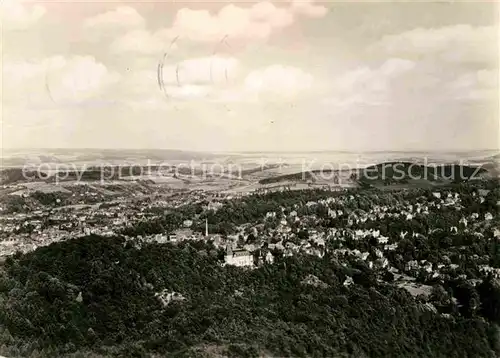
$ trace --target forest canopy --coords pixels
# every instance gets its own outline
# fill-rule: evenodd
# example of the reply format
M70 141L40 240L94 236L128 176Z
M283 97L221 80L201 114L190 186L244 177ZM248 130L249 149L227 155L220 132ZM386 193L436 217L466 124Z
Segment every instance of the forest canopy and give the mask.
M498 344L498 331L495 324L480 317L455 316L452 320L431 310L403 289L373 279L367 271L350 265L345 266L329 255L322 258L302 255L278 259L276 263L251 270L221 265L221 252L205 242L183 243L176 246L168 244L138 244L120 237L89 237L53 244L30 253L8 258L0 275L0 336L3 354L27 356L53 356L84 352L121 356L126 352L146 357L150 353L165 356L197 356L211 347L217 347L229 356L256 357L260 354L271 356L317 357L460 357L469 356L494 357ZM164 306L154 293L164 291L180 293L186 299ZM325 285L304 285L303 280L313 275ZM353 269L358 273L354 275L355 284L347 287L342 284ZM498 302L490 302L490 307L498 307Z

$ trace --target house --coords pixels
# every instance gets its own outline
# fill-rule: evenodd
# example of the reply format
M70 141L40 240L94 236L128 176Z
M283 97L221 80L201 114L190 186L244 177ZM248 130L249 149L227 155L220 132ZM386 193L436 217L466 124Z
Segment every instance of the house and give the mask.
M187 299L182 295L180 293L174 292L169 293L165 288L164 290L158 293L155 293L155 297L156 297L160 300L164 307L168 306L171 302L179 301L183 301Z
M480 197L486 197L490 191L490 190L483 189L479 189L478 192Z
M254 266L254 260L253 256L249 251L242 249L238 249L234 250L228 246L226 251L225 262L228 265L232 265L241 267L246 266Z
M261 265L266 263L271 264L274 262L274 257L272 253L266 250L262 251L263 250L259 250L259 251L254 253L254 255L252 255L253 259L254 266L261 266Z
M193 231L190 229L177 229L173 234L169 235L169 241L174 242L182 241L192 237L193 235Z
M347 276L346 280L343 283L343 285L347 287L348 286L352 285L354 282L352 278L353 277Z
M265 259L266 262L272 264L274 261L274 256L269 252L267 252Z
M156 241L158 243L165 243L169 241L169 240L168 236L160 234L156 234L153 239L153 241Z

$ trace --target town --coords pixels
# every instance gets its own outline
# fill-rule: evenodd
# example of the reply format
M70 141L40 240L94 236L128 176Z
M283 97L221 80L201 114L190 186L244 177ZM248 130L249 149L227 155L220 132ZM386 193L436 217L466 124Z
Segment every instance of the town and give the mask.
M490 204L495 191L478 184L468 186L466 191L450 188L404 190L392 193L374 193L345 189L334 191L318 191L321 199L297 202L292 205L280 205L249 222L234 222L229 230L216 226L224 220L216 215L230 208L233 202L244 202L260 194L240 193L231 195L195 190L149 190L127 196L123 194L112 197L103 195L92 185L78 185L72 194L30 192L13 197L24 204L15 208L9 201L3 202L0 230L0 255L4 258L17 252L28 252L52 243L92 235L109 236L122 235L129 240L174 244L186 241L206 241L225 251L224 264L256 268L266 262L273 262L275 255L291 256L299 253L322 257L328 252L365 261L370 269L390 272L400 277L401 285L413 292L430 292L430 286L422 285L417 290L413 282L423 271L438 279L454 270L458 272L464 261L459 254L439 261L413 258L398 266L394 259L401 250L400 243L409 240L429 240L433 237L446 236L448 241L465 236L471 239L500 240L500 231L497 202ZM467 258L481 263L477 269L500 276L500 268L490 267L489 261L475 256ZM176 211L181 213L175 221L157 224ZM485 200L491 205L484 211Z
M57 296L76 310L84 309L92 315L104 315L126 321L126 315L115 316L119 306L128 305L127 314L136 314L141 325L154 324L158 333L162 331L161 324L176 324L168 315L189 315L186 324L213 311L212 322L219 322L215 311L218 300L238 310L256 309L263 302L276 308L259 313L263 320L287 300L290 287L296 287L295 297L318 295L315 302L322 302L323 292L328 292L338 304L346 305L345 296L365 292L375 293L367 307L392 295L405 302L401 307L412 320L412 307L451 327L475 318L496 322L496 288L500 278L500 187L496 178L479 179L419 186L384 183L381 187L361 185L298 188L289 182L274 183L258 190L203 190L148 182L144 180L98 182L90 181L62 183L4 183L0 207L0 262L6 271L0 271L0 295L4 322L14 331L24 324L16 315L25 315L30 305L9 306L10 297L21 289L27 297L43 294L50 303ZM82 331L89 343L98 335L108 337L111 328L99 328L89 322L62 326L47 315L49 311L39 311L39 326ZM297 309L294 320L311 320L289 301L280 315ZM232 338L237 330L227 330L224 322L211 324L222 334ZM167 315L159 321L143 316L134 300L154 316ZM23 354L25 348L20 346L0 353ZM390 318L390 304L377 309ZM112 332L128 331L120 323ZM4 340L12 342L13 336L4 332ZM56 348L70 354L74 347ZM259 341L267 341L252 328ZM34 276L23 284L25 275ZM174 338L180 343L186 338Z

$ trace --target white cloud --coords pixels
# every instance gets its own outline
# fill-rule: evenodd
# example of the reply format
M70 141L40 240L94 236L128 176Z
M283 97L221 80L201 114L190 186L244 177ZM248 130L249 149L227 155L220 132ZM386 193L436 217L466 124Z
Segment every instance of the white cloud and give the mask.
M285 7L278 6L268 1L259 2L250 7L242 7L232 4L226 5L214 14L207 10L194 10L186 7L178 10L170 27L164 28L152 33L144 30L144 19L133 9L124 7L86 20L85 27L93 30L91 34L95 37L111 37L110 31L130 31L114 41L111 46L111 52L118 53L155 54L162 50L171 40L177 36L181 39L199 42L216 42L228 37L230 41L267 40L273 32L291 26L295 21L297 16L317 18L325 16L328 11L324 6L314 5L313 0L305 1L294 1Z
M238 77L238 59L231 57L211 56L209 57L205 57L185 60L181 62L176 66L167 66L164 69L164 80L168 83L177 83L177 73L179 78L179 82L183 84L209 83L214 84L223 84Z
M266 40L274 31L285 28L293 24L295 20L295 15L299 15L311 17L323 17L328 10L322 6L315 5L311 2L300 4L296 2L286 7L280 7L268 1L257 3L250 7L241 7L231 4L224 6L218 13L213 15L208 10L194 10L187 8L180 9L176 15L173 24L168 30L171 36L180 36L194 41L205 42L215 42L220 40L225 36L238 40Z
M228 34L231 38L256 39L268 38L272 30L272 24L265 21L253 21L251 11L231 4L221 9L218 14L212 15L208 10L192 10L188 8L184 8L178 11L171 29L172 33L193 41L207 41L211 42L218 41ZM276 9L272 4L272 9Z
M294 97L300 93L311 88L313 84L313 76L298 68L289 66L273 65L263 69L253 71L246 76L245 83L245 89L251 94L262 95L268 99L270 95L273 99Z
M118 81L119 77L118 74L110 73L104 64L97 63L93 57L87 56L83 57L75 57L68 61L62 57L57 58L53 67L49 71L51 81L53 97L58 98L65 98L69 97L73 100L77 100L89 98L99 93L105 87Z
M315 5L313 0L292 0L292 10L297 13L303 14L313 18L320 18L326 15L328 11L326 7L319 5Z
M46 11L45 7L37 4L33 5L28 5L18 0L3 0L0 5L0 15L3 31L16 30L24 30L30 27L40 20L45 15Z
M345 73L333 81L330 94L322 102L333 110L344 111L358 111L355 107L360 105L377 106L412 106L416 103L425 103L425 107L442 106L444 101L449 104L454 101L458 107L460 101L494 101L498 95L498 70L485 70L466 72L454 70L448 71L439 67L432 66L425 62L421 63L396 58L387 60L377 67L359 67Z
M146 23L145 19L132 7L126 6L121 6L113 10L85 19L83 24L83 28L89 40L94 41L99 41L104 39L115 38L116 36L125 32L144 28Z
M415 68L415 63L411 61L394 58L386 61L377 68L364 67L360 67L347 72L334 80L332 86L333 93L330 98L326 99L326 102L341 107L358 104L358 103L375 104L388 103L391 99L391 88L394 81L400 80L401 76L406 75Z
M184 85L182 86L166 86L165 90L167 95L158 90L132 94L128 94L126 98L122 97L120 103L135 110L149 109L162 111L167 110L174 109L178 110L180 106L186 103L191 104L199 104L201 100L209 100L209 96L213 93L213 88L209 86L197 85Z
M240 75L239 61L233 57L209 56L189 59L182 61L172 63L166 62L160 75L161 79L161 84L167 87L167 93L172 88L187 86L194 86L223 87L232 86L236 84ZM125 74L119 85L123 90L125 95L130 94L138 95L142 93L148 95L159 90L158 75L158 69L150 65L150 69L145 69L139 70L135 69Z
M325 123L325 127L330 126L335 135L339 133L335 141L343 147L354 148L376 148L384 145L406 149L422 149L447 150L457 148L490 147L493 142L492 130L498 130L497 106L498 86L498 70L487 70L471 71L471 67L464 73L464 67L440 64L434 61L412 61L397 58L388 60L377 66L363 66L347 72L335 79L329 96L323 100L319 108L318 116L329 119L331 124Z
M84 23L84 27L97 29L104 30L108 30L111 28L120 28L122 29L139 28L144 26L145 22L144 18L133 8L128 6L121 6L114 10L101 14L99 14L93 17L86 19Z
M251 8L249 12L250 21L269 23L271 27L279 28L286 27L292 24L294 20L293 13L287 8L283 8L277 7L273 4L269 2L265 1L256 4ZM230 16L230 8L226 8L227 16ZM220 16L225 15L222 11Z
M123 36L118 38L112 43L110 48L112 53L131 53L149 55L157 55L161 54L165 47L165 43L169 43L161 33L150 34L147 30L140 29L138 30L134 30L127 33ZM171 50L175 50L178 46L174 43L172 46Z
M158 103L162 106L166 98L180 100L219 97L223 90L237 91L240 72L239 63L237 59L230 57L211 56L190 59L174 63L165 63L163 69L161 83L164 88L165 93L159 88L157 67L152 66L148 69L133 69L123 74L121 81L114 86L112 93L116 98L136 103L142 101L152 104Z
M443 73L438 69L434 69L426 65L398 59L392 59L376 67L361 67L345 73L333 82L330 93L321 101L323 110L327 111L327 115L337 119L354 120L359 117L360 122L372 118L377 121L393 121L394 126L401 122L405 122L409 129L413 124L409 118L420 121L439 118L435 113L456 113L450 107L461 108L466 105L479 106L488 102L494 105L498 90L497 71L482 71L467 73L455 78L452 73ZM469 111L467 115L473 113Z
M251 71L245 70L236 58L214 56L190 59L172 64L166 64L163 69L162 89L158 83L158 73L155 69L136 70L125 73L120 82L115 84L112 91L113 98L122 100L127 103L131 103L136 107L155 107L164 108L166 103L176 103L187 100L201 100L213 103L227 104L232 103L258 103L295 99L301 95L309 93L313 85L313 76L298 68L289 66L275 65Z
M485 101L494 101L498 100L499 82L498 84L499 74L496 68L495 70L483 70L467 73L462 75L448 85L448 95L452 98L459 100Z
M405 73L411 70L415 67L415 63L411 61L406 60L397 58L393 58L386 61L380 68L380 74L389 77L397 76L401 74Z
M62 56L56 56L35 61L5 61L3 65L3 100L8 104L41 108L48 108L77 103L94 98L102 94L105 88L119 80L119 75L111 72L102 64L97 62L90 56L75 56L68 59Z
M183 85L179 87L173 86L169 88L170 95L175 99L189 100L194 99L199 99L206 98L210 94L211 90L211 86L195 85Z
M382 38L379 42L372 46L372 50L377 51L381 51L392 56L405 57L409 57L417 59L427 58L436 59L448 62L457 63L486 63L493 64L497 60L498 54L498 47L491 44L498 44L498 28L495 26L488 26L476 27L464 24L445 27L428 29L424 28L419 28L399 34L386 36Z

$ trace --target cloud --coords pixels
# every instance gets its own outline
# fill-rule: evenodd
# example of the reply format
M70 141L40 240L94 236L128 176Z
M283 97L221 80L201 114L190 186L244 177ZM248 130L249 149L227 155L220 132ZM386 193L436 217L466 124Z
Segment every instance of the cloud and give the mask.
M406 60L397 58L393 58L388 60L381 66L379 70L380 74L389 77L393 77L407 72L411 70L415 67L415 63L411 61Z
M371 51L381 51L392 56L403 57L414 59L422 59L427 58L440 60L445 62L458 63L466 63L495 64L498 56L498 28L495 26L485 26L477 27L463 24L438 28L419 28L395 35L385 36L378 42L371 47Z
M119 81L119 75L110 71L103 65L90 56L76 56L69 58L61 56L56 56L36 61L5 61L3 65L3 100L12 105L20 105L39 108L50 108L65 105L79 103L99 96L110 85Z
M81 120L81 112L69 107L62 108L49 111L41 111L36 108L21 107L17 106L14 107L5 105L2 109L3 119L1 128L3 136L3 145L6 147L29 147L40 148L50 146L57 142L56 146L71 146L71 144L78 135L78 121Z
M248 74L244 82L246 91L251 94L262 95L267 97L271 96L273 99L294 97L300 93L311 88L313 84L313 76L296 67L279 65L272 65L266 68L253 71Z
M88 39L92 41L98 41L110 38L115 38L116 36L125 32L144 28L146 24L145 20L133 7L125 6L121 6L113 10L86 19L82 25Z
M378 66L365 66L353 69L336 78L333 82L329 94L322 102L327 107L340 113L353 112L358 112L357 106L384 106L413 107L415 103L420 103L428 107L434 107L454 105L460 106L462 101L496 101L498 94L498 70L460 71L452 68L448 70L428 64L395 58L387 60Z
M165 91L167 92L167 96L159 90L153 91L143 92L127 98L121 98L121 101L117 102L136 110L148 109L161 111L174 109L178 110L181 105L186 104L201 104L200 100L209 100L209 96L213 93L213 88L205 85L185 85L181 86L166 86Z
M145 24L145 20L134 8L127 6L121 6L114 10L103 13L90 18L87 18L84 23L84 27L103 30L107 30L115 28L126 29L143 27Z
M320 18L326 15L328 11L326 7L319 5L314 4L313 0L292 0L292 10L296 13L303 14L309 17L316 18Z
M111 46L112 53L132 53L143 55L155 54L162 50L175 37L196 42L217 42L228 36L231 41L267 40L276 31L291 26L298 16L316 18L326 16L327 8L314 4L312 0L306 1L295 0L286 7L277 6L271 2L267 1L259 2L250 7L242 7L232 4L226 5L214 14L207 10L195 10L188 8L180 8L175 15L172 25L152 33L144 30L144 19L132 8L122 7L110 12L98 15L85 21L85 26L95 38L100 37L111 37L110 31L115 31L120 37L114 40ZM125 35L121 34L124 30L129 31Z
M392 58L376 65L358 67L346 72L334 80L329 95L325 97L317 107L317 116L327 119L323 125L326 132L329 128L333 134L332 140L345 148L359 148L376 149L385 143L390 146L405 149L421 149L448 150L456 148L462 149L491 147L495 136L491 133L498 130L498 70L483 69L475 70L451 64L447 66L431 61L412 61L400 58Z
M0 5L0 15L3 31L10 31L23 30L27 29L36 23L45 15L46 11L45 7L37 4L33 5L29 5L17 0L4 0Z
M296 15L311 17L323 17L328 10L322 6L313 5L312 1L300 4L297 0L287 7L279 7L267 1L257 3L250 7L241 7L231 4L226 5L215 14L211 14L208 10L194 10L187 8L180 9L175 16L173 24L168 30L173 36L177 35L197 42L217 42L227 35L232 39L243 40L266 40L274 31L288 27L294 23Z
M94 58L90 56L78 56L68 60L63 57L56 57L54 63L49 69L51 92L55 98L78 100L86 99L96 95L106 87L119 80L119 76L115 73L110 73L107 68L103 64L96 62Z
M265 1L266 2L260 2L256 4L248 11L246 16L249 17L250 21L256 22L260 22L269 24L273 28L281 28L286 27L292 24L294 20L293 13L287 8L283 8L277 7L273 4L269 2ZM221 11L220 16L222 17L226 16L230 16L232 11L245 11L245 10L234 6L232 7L227 7Z
M118 38L111 44L110 48L111 52L117 54L124 53L150 55L160 55L165 48L165 44L169 42L162 34L161 32L154 33L152 34L145 30L140 29L138 30L130 31L123 36ZM177 45L174 43L170 50L177 50Z
M277 26L283 23L283 19L279 17L273 18L269 13L262 13L262 6L255 5L260 11L255 14L264 18L255 20L252 16L252 10L246 9L230 4L221 9L216 15L212 15L208 10L192 10L188 8L180 9L176 15L173 25L170 30L173 34L177 34L192 41L207 42L214 42L219 40L228 34L231 38L244 39L265 39L272 33L273 25ZM273 5L269 4L273 12L277 12L278 9ZM270 11L267 7L264 11Z
M459 100L484 101L498 101L499 81L499 76L498 69L494 70L481 70L464 74L459 77L447 86L448 91L448 95L452 98Z
M238 75L239 64L237 59L233 57L210 56L185 60L180 62L176 66L170 65L165 67L163 72L164 76L164 82L172 84L177 84L177 76L179 83L185 84L225 84L225 83L235 79Z
M208 57L193 58L177 62L164 63L161 89L158 82L158 72L155 64L151 61L152 66L142 68L131 68L127 71L123 72L119 82L115 83L108 91L109 93L106 97L110 100L119 102L136 109L148 109L155 108L159 110L171 109L173 104L178 105L180 101L197 101L201 100L216 101L223 98L229 93L241 92L239 83L240 73L239 63L235 58L229 57L212 56Z
M384 104L390 102L392 93L391 89L395 81L400 80L402 76L406 75L412 71L416 65L414 62L397 58L387 60L375 69L367 66L359 67L345 73L334 80L331 89L333 93L325 101L326 103L333 104L340 107L344 107L361 103L370 104Z
M195 101L202 100L207 102L224 104L235 103L253 103L257 105L260 103L296 99L302 94L308 94L313 87L313 76L298 68L280 65L274 65L259 69L251 70L244 68L238 60L232 57L211 56L190 59L174 63L166 64L163 69L162 89L158 83L158 72L154 69L134 70L123 74L122 80L114 85L112 92L115 99L120 99L126 103L131 103L135 108L144 107L152 107L167 108L166 103L177 103L181 101L191 100Z

